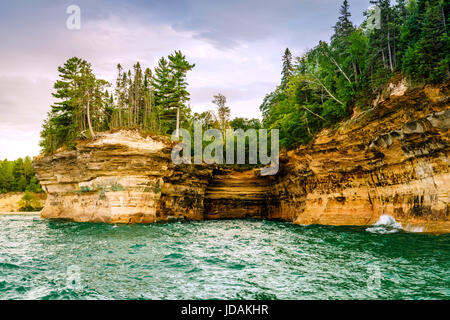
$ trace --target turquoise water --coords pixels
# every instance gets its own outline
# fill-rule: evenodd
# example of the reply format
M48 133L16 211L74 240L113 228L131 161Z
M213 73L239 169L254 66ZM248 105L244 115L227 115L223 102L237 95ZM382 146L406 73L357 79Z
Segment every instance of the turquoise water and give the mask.
M145 225L124 225L80 224L68 222L42 220L38 217L0 216L0 299L448 299L450 295L449 263L450 253L450 235L438 236L397 232L392 234L374 234L362 228L346 228L315 226L307 227L268 221L215 221Z

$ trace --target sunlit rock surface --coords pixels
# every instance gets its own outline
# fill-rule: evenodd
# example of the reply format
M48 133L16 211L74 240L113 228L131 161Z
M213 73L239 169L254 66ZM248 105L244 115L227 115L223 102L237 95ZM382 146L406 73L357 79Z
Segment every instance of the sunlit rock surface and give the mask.
M100 133L92 142L78 143L76 150L60 152L52 156L35 158L34 165L38 176L44 189L49 195L46 205L41 214L42 218L60 218L73 220L79 222L133 223L148 223L178 219L203 220L204 207L203 199L206 186L213 170L204 166L173 166L170 155L173 146L169 140L159 137L143 137L134 131L120 131L115 133Z
M300 224L349 225L373 225L384 215L392 216L406 230L420 230L426 232L450 232L449 211L449 130L450 126L449 85L436 88L428 87L408 90L404 81L395 86L390 86L383 98L372 109L356 114L336 131L324 130L308 145L283 154L280 159L280 171L276 177L261 177L256 170L241 172L222 170L212 166L175 166L169 158L173 145L168 139L159 137L144 137L132 131L99 134L92 142L80 142L75 150L59 152L52 156L35 158L34 165L39 179L49 197L41 215L45 218L61 218L87 222L128 223L147 223L185 219L193 220L235 218L257 218L280 219Z
M311 144L285 154L281 160L281 169L275 189L279 203L272 208L271 216L288 219L300 224L349 225L372 225L384 214L392 216L403 225L405 230L422 230L426 232L450 232L449 211L449 192L450 186L449 163L449 130L450 126L449 91L448 85L438 89L434 88L416 89L405 92L393 91L396 93L369 112L363 113L344 124L336 132L324 131Z

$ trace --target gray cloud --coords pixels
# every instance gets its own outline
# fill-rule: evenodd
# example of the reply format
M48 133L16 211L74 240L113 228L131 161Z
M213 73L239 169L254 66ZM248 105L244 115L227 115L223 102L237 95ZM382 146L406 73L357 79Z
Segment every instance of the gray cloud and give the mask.
M237 101L246 100L250 100L254 98L262 92L268 92L273 89L273 83L269 82L258 82L240 87L195 87L190 91L192 100L194 100L199 104L212 105L213 96L219 93L221 93L227 97L228 106L233 108L233 102Z
M42 120L52 101L51 92L52 88L49 79L41 78L34 81L24 77L14 77L0 76L0 125L5 124L16 124L29 125L34 128L39 127Z
M38 153L39 130L53 100L51 95L53 83L58 77L57 67L74 55L91 61L95 73L111 82L115 80L116 64L120 62L129 69L137 60L144 66L154 67L158 59L176 49L182 50L196 67L189 75L191 105L196 112L214 108L211 102L213 94L221 92L227 96L233 116L259 117L258 107L267 92L272 90L280 82L281 56L284 49L288 46L298 55L322 40L327 40L331 34L341 0L274 0L270 1L244 0L215 1L209 0L134 0L126 2L115 0L77 0L82 12L82 27L80 31L68 31L64 25L67 18L65 9L74 2L68 0L12 1L0 0L0 85L0 158L6 156L11 158ZM350 0L354 22L362 22L361 13L369 4L369 0Z

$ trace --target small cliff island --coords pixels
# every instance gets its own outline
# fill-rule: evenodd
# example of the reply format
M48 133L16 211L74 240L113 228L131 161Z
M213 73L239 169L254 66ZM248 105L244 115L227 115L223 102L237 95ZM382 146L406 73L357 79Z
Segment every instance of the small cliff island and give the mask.
M41 217L53 219L67 219L79 222L130 223L150 223L162 221L244 218L279 219L305 225L315 224L365 226L374 224L384 213L390 215L400 222L405 230L438 233L450 233L449 208L449 193L450 179L448 162L450 117L449 100L449 85L408 89L402 81L396 84L391 84L372 109L365 112L355 112L354 116L333 131L329 129L321 131L310 144L281 154L279 173L275 176L262 177L257 169L240 172L221 168L215 165L174 165L171 160L171 151L174 145L167 137L145 136L129 129L97 134L93 140L77 142L75 150L57 152L53 155L35 157L34 164L37 176L48 196Z

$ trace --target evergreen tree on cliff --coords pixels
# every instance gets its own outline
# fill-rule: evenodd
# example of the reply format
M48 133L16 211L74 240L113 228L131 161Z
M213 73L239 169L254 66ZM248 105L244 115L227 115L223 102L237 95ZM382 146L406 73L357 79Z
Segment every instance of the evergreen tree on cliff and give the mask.
M44 123L41 133L41 140L40 145L45 153L51 153L60 147L65 146L70 149L74 147L76 139L80 137L87 137L86 131L89 130L90 135L94 136L94 127L101 129L104 123L104 87L108 85L107 81L96 79L92 71L91 66L87 61L74 57L66 61L63 67L58 68L60 79L55 82L54 87L57 91L52 95L59 100L52 106L47 118Z
M176 52L168 57L170 62L169 67L170 68L174 86L172 104L169 106L176 109L176 135L179 136L179 131L181 118L187 110L186 102L189 101L190 94L187 90L187 85L186 76L188 71L192 70L195 66L195 64L191 64L187 61L185 56L179 51L174 51Z
M117 123L119 127L123 127L122 115L122 111L125 105L126 97L125 95L124 84L127 81L124 81L124 76L123 69L120 63L117 66L118 74L116 82L116 88L115 88L117 103L118 111L117 109L118 115L118 119Z
M41 134L42 140L40 144L44 152L53 152L64 144L70 145L74 143L77 135L77 119L81 118L81 113L78 107L76 99L77 99L78 79L80 77L83 67L88 63L76 57L67 60L63 67L58 67L59 74L60 79L55 82L54 87L57 91L51 95L57 99L61 100L52 105L46 121L45 120Z
M157 66L154 71L155 74L152 80L152 85L155 91L154 94L154 100L155 106L157 110L158 115L159 129L161 131L169 131L168 124L167 120L171 117L167 117L167 108L171 103L173 88L173 82L171 78L170 73L169 64L166 58L162 57L159 61Z
M160 125L162 133L170 133L175 130L179 130L181 118L187 110L186 102L189 101L189 93L187 90L187 83L186 78L187 72L194 68L196 64L191 64L187 61L185 56L179 51L175 51L173 54L169 55L168 60L162 57L159 61L158 66L155 70L155 75L153 79L154 94L155 104L159 110Z
M334 28L334 32L335 32L332 38L332 42L338 39L342 39L347 37L354 31L354 27L351 21L350 22L351 13L350 13L348 0L344 0L339 11L340 15L337 22L333 28Z
M448 36L445 16L444 5L438 0L433 0L423 3L419 3L414 14L415 19L419 24L421 28L417 41L406 50L403 62L404 68L407 74L415 80L426 82L438 83L450 78L449 66L450 62L450 37ZM410 34L409 30L404 30L405 33Z
M286 49L283 55L282 62L283 60L282 73L282 78L281 83L282 87L285 87L289 79L293 72L292 55L288 47Z

